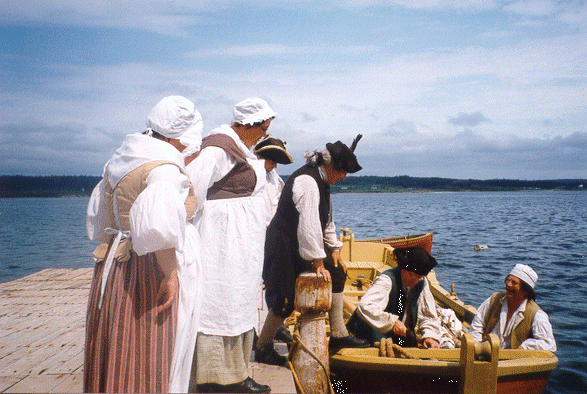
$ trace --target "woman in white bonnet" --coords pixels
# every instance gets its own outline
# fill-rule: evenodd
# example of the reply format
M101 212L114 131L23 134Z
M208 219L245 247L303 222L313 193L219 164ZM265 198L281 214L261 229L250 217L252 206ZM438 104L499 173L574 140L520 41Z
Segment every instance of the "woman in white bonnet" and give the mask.
M94 252L96 263L92 280L87 312L84 370L84 392L169 392L171 368L179 314L193 316L196 305L194 298L183 300L184 306L189 304L190 311L178 305L180 286L195 286L197 232L188 221L193 216L195 203L193 190L185 172L183 151L196 151L202 128L202 119L189 100L180 96L170 96L161 100L148 115L147 132L129 134L104 167L103 178L92 192L87 211L87 231L89 238L103 243ZM183 283L186 277L192 277L193 282Z
M253 97L235 104L232 123L222 125L211 131L210 135L203 139L201 150L197 158L186 167L195 189L197 200L197 212L194 222L198 229L202 242L203 290L201 316L193 368L191 386L198 392L269 392L271 387L256 383L249 375L249 365L256 322L266 224L264 189L266 182L266 173L263 161L258 159L250 149L265 136L275 114L264 99Z

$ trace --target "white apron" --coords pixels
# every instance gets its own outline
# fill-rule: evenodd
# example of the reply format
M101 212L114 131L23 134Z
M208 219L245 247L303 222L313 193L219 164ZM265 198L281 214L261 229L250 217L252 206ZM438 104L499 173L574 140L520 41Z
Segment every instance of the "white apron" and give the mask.
M258 294L262 274L266 221L264 190L266 175L263 160L247 158L256 173L257 183L251 196L229 199L209 200L205 202L204 209L196 214L195 222L201 237L201 251L203 275L204 279L199 331L209 335L230 336L239 335L254 328L257 320Z

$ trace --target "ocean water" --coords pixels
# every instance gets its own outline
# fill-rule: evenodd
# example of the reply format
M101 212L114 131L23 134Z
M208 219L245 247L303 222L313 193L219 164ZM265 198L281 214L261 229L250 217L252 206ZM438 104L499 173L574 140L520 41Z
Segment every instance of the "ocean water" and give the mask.
M533 192L358 194L336 194L332 196L334 220L338 227L348 226L358 238L374 238L414 234L434 231L433 255L439 260L435 270L439 281L447 290L453 282L462 301L477 307L492 293L503 289L505 276L517 262L530 264L539 275L537 287L537 302L549 315L557 342L559 363L550 377L547 393L587 393L587 320L585 303L587 299L587 192ZM96 244L85 236L85 214L88 198L60 198L56 199L0 199L0 282L13 280L45 268L75 268L92 266L90 255ZM486 250L475 251L474 247L480 244L488 245Z

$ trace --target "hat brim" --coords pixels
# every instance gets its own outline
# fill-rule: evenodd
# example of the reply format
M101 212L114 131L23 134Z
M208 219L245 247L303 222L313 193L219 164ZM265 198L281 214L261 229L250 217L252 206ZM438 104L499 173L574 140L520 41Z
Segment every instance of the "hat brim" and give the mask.
M284 149L278 146L270 146L262 147L254 151L260 157L267 160L271 160L279 164L287 165L293 163L294 161L290 154Z

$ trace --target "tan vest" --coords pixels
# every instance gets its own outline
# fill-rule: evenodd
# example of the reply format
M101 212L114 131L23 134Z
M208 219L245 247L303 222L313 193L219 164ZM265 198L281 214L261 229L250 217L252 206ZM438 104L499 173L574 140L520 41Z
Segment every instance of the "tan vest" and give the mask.
M521 343L527 339L532 337L532 321L537 311L541 309L533 300L527 300L526 306L523 319L512 331L511 336L510 345L512 349L516 349ZM486 337L494 328L499 321L502 304L501 305L501 300L505 294L504 292L498 292L491 296L488 312L485 319L483 337Z
M109 210L108 214L111 223L115 223L119 230L130 231L130 221L129 216L131 207L138 197L141 192L146 188L146 180L152 170L161 165L168 164L172 164L178 167L183 174L185 174L185 170L172 161L159 160L146 163L130 172L123 177L112 190L106 174L104 177L105 185L105 194L108 201ZM192 185L190 184L188 195L184 204L188 220L194 216L196 207L196 197ZM131 241L122 241L117 249L115 257L117 261L126 261L130 257ZM97 262L105 259L107 254L110 243L105 243L98 246L93 254Z

